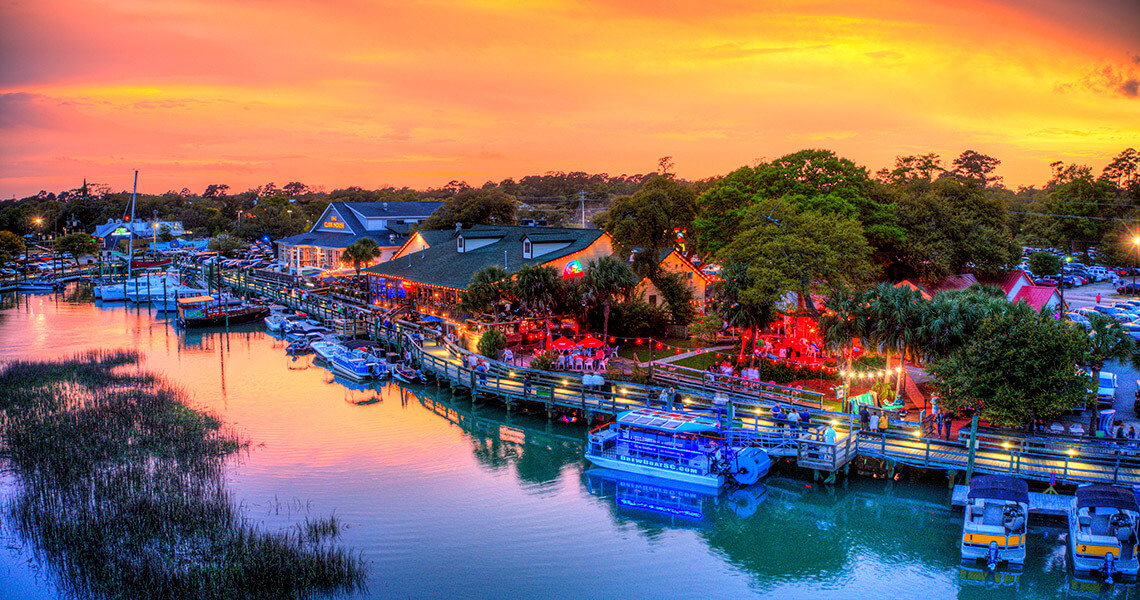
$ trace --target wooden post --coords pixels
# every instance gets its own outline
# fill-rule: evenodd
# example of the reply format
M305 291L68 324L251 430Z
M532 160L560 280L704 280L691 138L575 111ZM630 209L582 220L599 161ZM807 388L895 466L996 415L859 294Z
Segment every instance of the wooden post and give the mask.
M972 478L975 460L977 445L977 439L976 439L978 423L978 415L974 414L971 421L971 425L966 480L968 482Z

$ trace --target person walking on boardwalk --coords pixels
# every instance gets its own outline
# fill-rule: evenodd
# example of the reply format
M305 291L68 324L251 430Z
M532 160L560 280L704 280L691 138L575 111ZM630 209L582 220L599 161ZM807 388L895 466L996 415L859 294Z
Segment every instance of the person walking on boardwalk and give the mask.
M879 416L879 430L885 435L889 424L888 419L885 412Z
M860 428L865 431L868 430L870 421L870 414L866 406L867 405L861 405L859 412L860 424Z
M800 415L794 408L789 410L788 418L789 422L789 431L790 437L795 438L798 432L799 426L801 419Z
M809 412L806 407L802 407L799 412L800 419L799 419L802 432L806 434L811 426L811 416Z

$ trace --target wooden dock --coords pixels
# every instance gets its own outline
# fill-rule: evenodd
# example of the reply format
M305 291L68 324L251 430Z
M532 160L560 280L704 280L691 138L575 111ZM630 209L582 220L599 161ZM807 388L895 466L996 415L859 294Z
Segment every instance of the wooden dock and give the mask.
M610 418L627 409L648 408L694 412L718 419L737 441L764 447L771 455L791 458L800 466L829 474L832 481L836 471L846 471L855 458L878 460L892 473L900 465L947 472L952 479L972 473L1002 474L1054 484L1105 483L1140 486L1140 448L1113 440L1081 442L1008 432L971 435L964 429L956 441L924 437L917 423L893 419L886 432L861 432L855 416L809 407L811 420L795 429L787 422L773 418L772 406L809 403L815 399L799 398L800 391L774 386L760 391L705 382L690 386L678 381L673 395L663 394L668 388L614 381L600 386L583 385L581 373L538 371L480 357L487 367L477 372L466 359L471 353L450 343L423 343L420 325L401 321L386 325L378 314L319 295L250 277L248 273L222 273L221 281L241 293L261 295L325 321L359 314L372 337L403 353L407 352L422 370L435 376L439 385L447 385L452 391L478 397L496 397L510 409L519 404L542 406L549 419L559 413L574 412L587 419ZM837 431L836 443L824 443L822 433L829 424Z
M1029 492L1029 513L1060 517L1066 517L1074 497L1067 495L1053 494L1037 492ZM969 485L956 484L952 493L952 507L965 508Z

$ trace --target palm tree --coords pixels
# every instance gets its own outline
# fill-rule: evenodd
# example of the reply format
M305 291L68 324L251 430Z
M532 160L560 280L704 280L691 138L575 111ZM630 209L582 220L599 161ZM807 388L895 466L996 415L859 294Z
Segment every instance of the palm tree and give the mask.
M515 293L522 305L529 310L543 312L544 317L546 336L549 341L551 334L549 321L551 316L551 310L562 284L560 276L554 268L538 265L525 265L515 273Z
M896 381L896 395L901 389L902 373L908 351L920 341L919 334L922 318L923 299L920 292L907 287L895 287L887 283L881 283L872 291L869 306L870 315L873 320L872 329L872 338L886 355L886 365L889 373L890 357L892 352L898 352L900 356L900 365Z
M820 331L825 347L834 353L843 353L846 357L846 366L849 371L853 368L853 352L854 338L864 337L866 328L865 313L866 296L860 293L841 290L835 292L825 300L824 305L826 311L819 320Z
M1088 315L1090 340L1086 357L1087 366L1094 371L1098 372L1103 369L1105 362L1109 360L1126 360L1132 357L1136 352L1136 344L1134 340L1117 321L1104 314L1094 312Z
M638 282L635 276L627 263L611 256L604 256L596 260L589 261L586 266L583 281L583 290L586 301L596 304L600 303L603 311L603 340L608 338L608 323L612 304L615 299L626 300L631 296Z
M959 303L943 294L924 306L918 331L919 346L921 350L920 355L924 361L944 359L966 342L967 317Z
M779 296L778 292L763 280L758 280L749 271L748 264L741 262L730 262L722 268L720 281L716 282L716 296L720 304L723 318L729 323L736 327L752 331L752 350L750 354L754 359L758 341L758 332L769 325L775 318L775 301Z
M375 258L379 257L381 252L376 240L366 237L357 240L345 248L342 255L346 260L350 261L354 268L357 276L359 276L361 267L369 263Z
M506 298L512 294L512 285L510 273L502 267L495 265L490 265L474 273L461 300L462 309L469 312L477 312L484 311L490 308L494 313L496 323L499 319L498 312L499 304Z

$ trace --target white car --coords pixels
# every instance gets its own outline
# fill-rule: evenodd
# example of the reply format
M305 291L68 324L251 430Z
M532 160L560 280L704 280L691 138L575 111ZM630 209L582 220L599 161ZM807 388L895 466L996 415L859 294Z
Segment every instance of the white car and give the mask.
M1111 406L1115 401L1118 384L1117 375L1107 371L1101 370L1098 375L1097 394L1098 403Z

